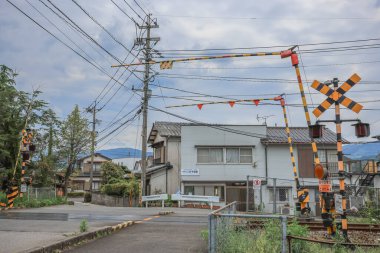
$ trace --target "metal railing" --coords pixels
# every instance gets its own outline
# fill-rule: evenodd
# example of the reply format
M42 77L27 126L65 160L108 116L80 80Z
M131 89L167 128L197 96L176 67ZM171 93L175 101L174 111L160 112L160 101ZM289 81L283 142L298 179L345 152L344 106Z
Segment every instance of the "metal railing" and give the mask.
M237 202L235 201L213 212L208 215L208 253L215 253L220 251L218 245L221 244L220 239L226 239L224 238L219 238L220 233L224 234L228 230L235 231L235 227L234 220L237 219L243 220L246 219L279 219L281 223L281 253L286 253L287 247L287 216L271 215L260 215L237 213L236 210Z

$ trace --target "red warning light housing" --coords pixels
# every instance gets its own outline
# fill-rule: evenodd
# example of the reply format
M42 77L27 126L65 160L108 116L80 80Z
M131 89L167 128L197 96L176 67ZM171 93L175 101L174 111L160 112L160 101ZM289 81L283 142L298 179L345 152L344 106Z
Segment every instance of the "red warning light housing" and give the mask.
M370 134L370 127L368 123L364 123L360 122L353 125L354 127L355 125L355 133L358 138L364 137L368 137Z
M292 53L291 56L291 61L293 66L298 65L299 64L298 55L296 53Z

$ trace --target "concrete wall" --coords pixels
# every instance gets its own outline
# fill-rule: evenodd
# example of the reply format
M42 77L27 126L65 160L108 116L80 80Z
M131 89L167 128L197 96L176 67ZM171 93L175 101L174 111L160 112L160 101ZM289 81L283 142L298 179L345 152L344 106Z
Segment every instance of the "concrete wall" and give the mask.
M180 180L181 158L181 139L178 137L169 137L166 144L166 155L167 160L173 167L172 169L168 170L168 194L173 194L180 190Z
M150 194L153 195L162 193L166 193L166 173L165 169L164 169L155 173L150 176Z
M91 203L94 204L109 206L116 207L129 207L129 199L128 197L122 198L124 197L111 196L103 194L97 193L92 193L92 198ZM134 198L132 201L132 206L138 206L139 202L138 198Z
M260 138L257 138L228 132L204 126L182 126L181 131L181 164L182 168L191 169L197 168L200 172L200 176L182 176L182 181L245 181L247 175L265 176L265 158L264 147L260 142ZM217 145L226 147L231 146L253 146L253 160L252 164L197 164L197 145L206 146L213 146ZM266 135L266 126L226 126L225 127L254 134Z

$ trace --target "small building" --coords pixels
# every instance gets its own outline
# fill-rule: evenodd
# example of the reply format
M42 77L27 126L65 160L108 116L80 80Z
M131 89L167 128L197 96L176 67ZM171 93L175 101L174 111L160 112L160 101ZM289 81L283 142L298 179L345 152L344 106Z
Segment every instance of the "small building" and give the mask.
M276 212L280 212L282 207L287 205L294 206L294 199L296 192L285 127L268 127L264 125L208 125L171 122L155 122L149 136L149 142L154 151L154 164L147 169L147 175L148 195L161 192L171 194L178 192L185 194L213 196L219 196L222 205L234 201L239 201L244 207L247 199L247 176L261 178L264 184L261 193L250 192L248 198L251 203L260 195L260 201L266 203L266 211L271 212L274 193L273 178L277 178L276 197L277 204ZM314 214L319 214L318 195L318 181L314 177L314 161L307 127L291 127L291 133L294 144L294 154L302 184L310 189L311 208ZM318 152L321 162L333 174L338 172L337 162L336 139L335 133L324 127L323 137L317 140Z
M99 190L101 185L102 181L101 165L105 162L110 161L124 168L124 170L133 170L136 161L141 160L141 150L130 148L117 148L113 149L103 150L96 151L94 158L93 177L93 181L92 190ZM89 190L90 171L91 163L91 155L87 155L80 158L77 162L77 171L75 175L71 177L71 184L72 190L81 190L79 191ZM148 152L148 155L151 155L151 152Z

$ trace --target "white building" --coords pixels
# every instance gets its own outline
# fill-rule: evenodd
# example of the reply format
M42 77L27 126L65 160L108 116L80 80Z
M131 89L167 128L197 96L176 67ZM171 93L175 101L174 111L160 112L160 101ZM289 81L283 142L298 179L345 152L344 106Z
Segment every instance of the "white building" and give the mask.
M173 194L180 189L183 194L204 195L216 195L220 197L221 205L234 201L239 201L245 206L247 195L247 175L263 179L262 192L249 192L249 201L257 201L257 196L261 195L261 202L266 204L265 211L272 211L273 205L273 178L277 178L276 183L276 212L284 205L294 205L293 198L296 193L285 127L268 127L264 125L203 125L167 122L155 122L149 137L149 142L154 150L154 165L147 170L149 175L148 183L151 195L153 188L157 192ZM308 128L304 127L291 128L294 145L294 153L301 180L304 186L310 188L311 207L314 213L319 213L316 203L318 192L317 181L314 177L313 157L308 132ZM327 129L323 129L323 137L317 140L321 162L333 172L337 170L336 161L335 133Z

